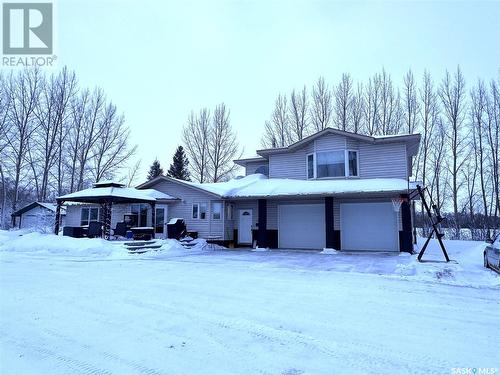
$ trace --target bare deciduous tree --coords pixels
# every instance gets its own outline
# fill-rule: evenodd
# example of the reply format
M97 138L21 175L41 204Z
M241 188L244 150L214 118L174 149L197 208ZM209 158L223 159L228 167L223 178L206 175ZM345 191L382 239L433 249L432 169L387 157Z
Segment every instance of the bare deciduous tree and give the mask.
M22 174L27 172L24 169L26 161L26 154L32 134L36 131L37 127L35 112L40 97L41 87L41 75L39 69L27 69L21 71L16 75L11 74L8 78L7 88L9 97L9 107L7 119L11 124L11 128L6 137L9 147L7 154L13 165L12 171L14 184L13 189L12 206L12 210L16 211L19 194L19 190Z
M306 87L304 86L302 90L298 93L294 90L292 91L291 96L289 111L289 117L291 138L291 142L296 142L303 139L304 137L308 135L309 130L308 111L309 106L307 96Z
M292 141L292 135L291 133L288 104L286 96L280 94L276 99L274 108L271 116L271 120L265 122L265 131L262 141L262 146L272 148L288 146Z
M229 113L224 103L217 105L214 111L212 125L210 131L208 142L208 154L210 162L209 167L209 175L212 182L219 182L229 179L232 175L236 167L232 160L242 156L238 152L239 147L236 136L230 124Z
M409 134L414 133L418 126L419 112L419 103L417 95L417 89L415 80L412 71L408 70L404 77L404 93L403 97L404 105L405 131Z
M353 84L351 76L347 73L344 73L339 84L338 84L334 90L334 123L337 128L341 130L346 131L351 130L352 127L350 123L352 110L351 108L353 104Z
M446 135L449 145L449 151L451 154L449 169L451 180L451 189L453 210L455 225L455 237L460 239L459 208L459 195L461 187L463 184L459 177L459 173L465 161L464 155L467 145L466 141L467 137L463 124L465 109L465 81L459 66L453 77L447 71L440 87L439 92L446 121Z
M333 109L332 98L332 94L330 90L323 77L320 77L316 83L313 88L312 95L312 103L310 111L310 115L312 124L315 131L320 131L330 126L331 124L331 118Z
M209 178L208 173L208 163L209 157L208 152L208 148L210 125L210 114L207 108L203 108L197 116L192 111L189 117L186 125L183 130L182 137L185 148L190 160L190 164L192 169L192 177L200 183L206 182Z

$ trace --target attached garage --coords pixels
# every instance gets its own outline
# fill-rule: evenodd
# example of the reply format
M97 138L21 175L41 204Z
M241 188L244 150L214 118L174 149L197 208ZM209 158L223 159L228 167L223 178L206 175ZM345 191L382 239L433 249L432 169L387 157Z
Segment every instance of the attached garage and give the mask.
M283 204L279 206L279 228L278 232L279 240L279 247L287 249L323 249L325 246L325 209L324 204Z
M342 250L355 251L399 251L399 237L397 215L393 208L392 203L388 202L370 203L340 203L340 210L341 234L341 246Z

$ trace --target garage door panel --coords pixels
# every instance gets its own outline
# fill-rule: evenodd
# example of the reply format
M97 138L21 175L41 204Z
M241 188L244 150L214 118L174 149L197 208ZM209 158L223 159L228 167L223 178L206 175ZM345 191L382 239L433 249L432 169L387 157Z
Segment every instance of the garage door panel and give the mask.
M279 205L279 248L304 249L321 249L325 247L325 234L324 205L318 204L305 204L301 205Z
M347 203L341 204L341 245L343 250L390 251L399 251L398 238L397 216L393 208L391 203L383 202L378 203Z

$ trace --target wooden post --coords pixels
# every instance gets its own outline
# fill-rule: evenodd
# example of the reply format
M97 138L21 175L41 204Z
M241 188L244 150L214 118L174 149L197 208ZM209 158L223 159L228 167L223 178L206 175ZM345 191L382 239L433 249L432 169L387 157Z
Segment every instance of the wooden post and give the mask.
M62 207L63 201L57 201L57 202L55 218L54 232L57 236L58 235L60 227L61 205Z
M258 224L257 243L258 248L268 248L267 227L267 199L258 199Z
M157 203L154 202L150 203L152 210L152 223L153 231L152 236L153 240L155 238L156 224L156 214L155 210L156 208L156 204Z

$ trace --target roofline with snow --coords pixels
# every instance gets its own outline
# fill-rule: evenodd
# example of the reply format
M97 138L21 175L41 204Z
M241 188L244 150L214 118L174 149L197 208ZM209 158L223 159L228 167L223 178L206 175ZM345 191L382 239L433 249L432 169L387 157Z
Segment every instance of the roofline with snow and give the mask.
M268 159L264 157L260 156L256 157L237 159L233 160L234 163L244 167L247 163L252 162L254 162L267 161Z
M52 212L55 212L55 209L53 210L43 204L47 202L40 202L36 201L27 205L12 213L11 216L19 216L28 211L38 206L46 209ZM47 203L55 206L57 204L55 203ZM60 214L65 215L65 212Z
M202 188L198 186L192 185L191 183L176 179L171 177L160 175L149 181L147 181L135 187L138 189L148 188L155 185L160 181L166 181L176 183L182 186L187 187L200 192L205 193L214 197L222 198L222 196Z
M265 158L267 155L279 153L283 153L297 149L314 140L326 134L335 134L344 136L366 142L375 143L392 143L404 141L406 143L413 141L419 142L421 137L419 133L384 136L369 136L331 128L325 128L325 129L309 136L286 147L281 147L257 150L257 154Z

